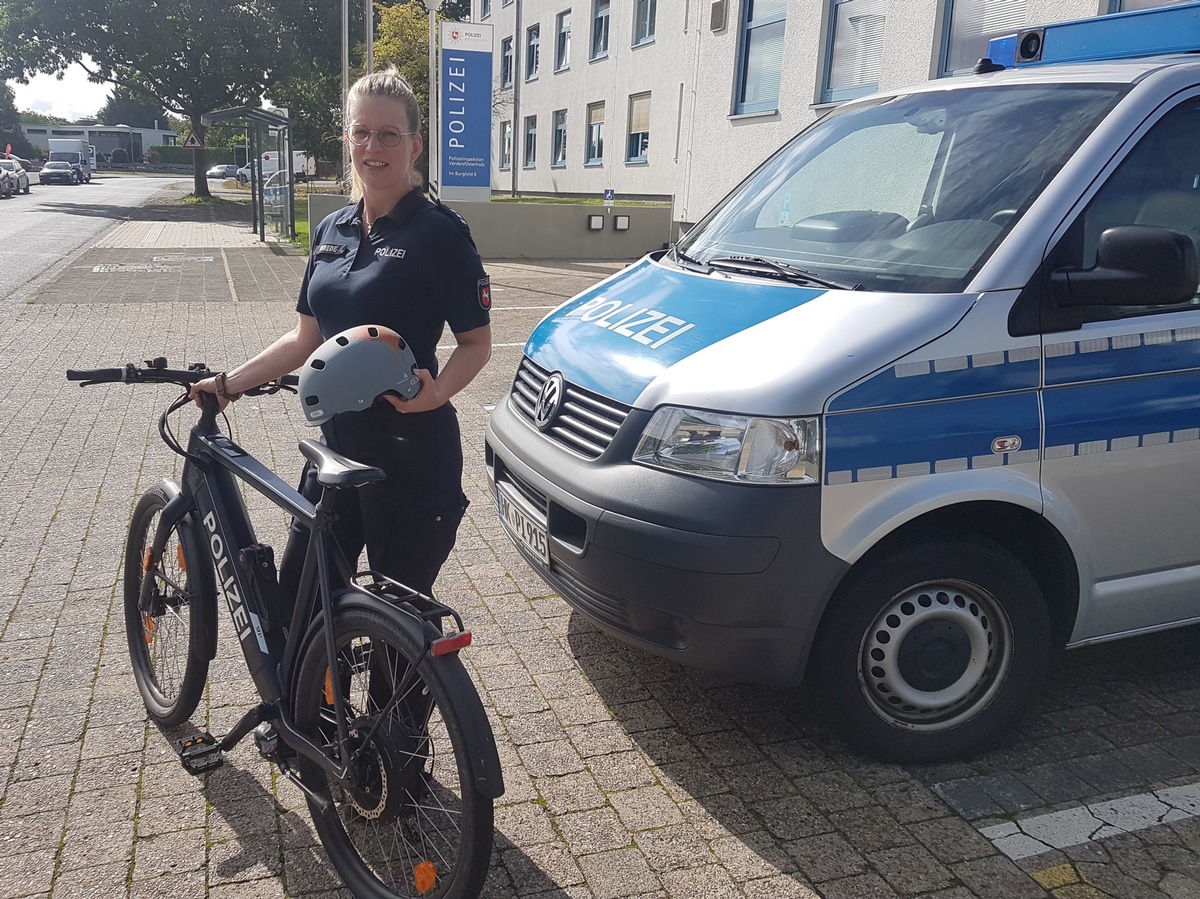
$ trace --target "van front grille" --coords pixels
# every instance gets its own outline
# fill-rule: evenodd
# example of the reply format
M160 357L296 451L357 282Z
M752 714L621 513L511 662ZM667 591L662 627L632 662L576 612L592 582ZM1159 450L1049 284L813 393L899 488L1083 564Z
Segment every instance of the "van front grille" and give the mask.
M632 408L566 382L563 406L550 429L544 432L553 441L590 460L598 458L609 446ZM524 357L519 367L510 396L513 406L522 417L532 425L534 421L534 411L539 393L551 373Z

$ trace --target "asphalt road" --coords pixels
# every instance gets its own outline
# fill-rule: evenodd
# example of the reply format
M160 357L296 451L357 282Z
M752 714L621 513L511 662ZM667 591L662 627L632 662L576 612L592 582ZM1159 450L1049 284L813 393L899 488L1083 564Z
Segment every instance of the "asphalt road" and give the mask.
M138 206L167 183L163 178L137 175L94 175L91 182L79 185L38 185L36 173L31 176L31 192L0 200L0 299L8 298L116 222L127 219L131 208Z

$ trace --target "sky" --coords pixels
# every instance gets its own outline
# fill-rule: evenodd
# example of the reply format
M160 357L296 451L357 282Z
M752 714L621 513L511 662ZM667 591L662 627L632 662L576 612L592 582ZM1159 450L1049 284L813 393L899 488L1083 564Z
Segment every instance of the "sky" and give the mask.
M87 80L86 71L76 63L67 70L62 81L58 81L54 76L44 75L34 76L26 86L14 81L9 82L15 93L15 106L18 111L30 110L71 120L94 116L107 102L112 85L93 83Z

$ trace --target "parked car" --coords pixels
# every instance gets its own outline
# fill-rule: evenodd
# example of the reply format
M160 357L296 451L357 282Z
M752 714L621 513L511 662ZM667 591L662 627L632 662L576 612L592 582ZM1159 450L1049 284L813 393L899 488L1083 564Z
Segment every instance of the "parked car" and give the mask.
M32 174L37 173L40 169L42 164L40 160L34 161L15 156L10 156L9 158L16 160L27 173Z
M82 177L78 169L66 161L51 161L44 164L39 173L39 183L44 184L54 183L77 184L82 183Z
M238 168L236 165L228 164L215 166L209 169L206 174L207 178L212 179L230 179L237 178Z
M11 197L16 192L15 185L15 180L12 174L6 169L0 167L0 195L6 199Z
M9 158L7 159L0 159L0 169L4 170L11 176L13 183L12 188L13 192L18 192L26 194L30 193L30 179L28 173L22 165L15 159Z
M251 169L249 165L236 168L235 177L239 184L247 184L251 179Z

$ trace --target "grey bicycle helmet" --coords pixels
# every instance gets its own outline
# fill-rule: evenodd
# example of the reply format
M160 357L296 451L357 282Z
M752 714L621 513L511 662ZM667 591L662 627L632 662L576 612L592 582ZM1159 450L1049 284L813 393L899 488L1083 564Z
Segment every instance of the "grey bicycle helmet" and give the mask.
M298 389L307 426L319 426L341 412L368 410L382 394L393 392L405 398L415 396L421 384L413 373L417 366L414 354L400 335L385 326L365 325L348 329L328 339L310 355L299 375Z

